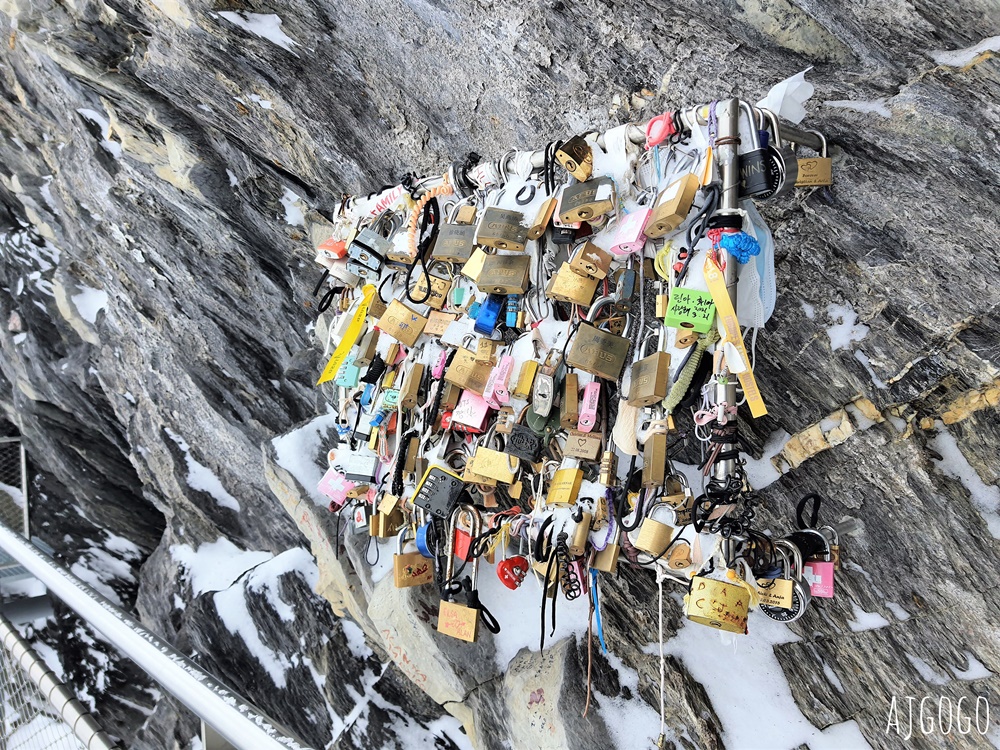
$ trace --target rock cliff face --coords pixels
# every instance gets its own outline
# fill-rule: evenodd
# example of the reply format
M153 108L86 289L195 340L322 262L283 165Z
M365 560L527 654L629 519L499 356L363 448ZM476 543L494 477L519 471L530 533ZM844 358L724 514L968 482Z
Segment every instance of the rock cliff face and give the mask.
M169 0L1 0L0 319L0 407L25 436L35 471L35 530L70 566L317 747L567 747L640 746L658 736L657 584L649 574L625 572L603 584L604 634L612 654L586 649L586 608L559 611L566 630L543 654L485 637L475 648L440 641L426 626L436 602L375 577L355 536L338 560L331 545L336 530L278 459L272 438L327 411L316 378L313 246L342 191L366 192L409 171L436 172L468 151L494 155L588 128L640 120L674 106L734 95L757 99L771 83L811 65L816 90L807 119L831 138L836 186L763 205L778 251L778 304L757 349L757 372L771 415L750 425L761 462L766 525L788 529L794 500L811 490L828 495L831 521L853 520L837 594L788 629L755 620L736 648L684 621L671 589L664 607L667 741L677 747L848 747L982 747L982 735L906 734L906 697L985 698L1000 716L999 536L1000 532L1000 308L996 291L1000 100L1000 20L992 0L953 3L682 0L671 4L382 0L354 3ZM103 645L66 612L43 632L110 727L132 748L192 747L194 721L125 666L108 666ZM900 731L886 730L893 696L900 700ZM583 719L588 668L595 690ZM303 440L322 462L322 440ZM786 473L767 478L771 455Z

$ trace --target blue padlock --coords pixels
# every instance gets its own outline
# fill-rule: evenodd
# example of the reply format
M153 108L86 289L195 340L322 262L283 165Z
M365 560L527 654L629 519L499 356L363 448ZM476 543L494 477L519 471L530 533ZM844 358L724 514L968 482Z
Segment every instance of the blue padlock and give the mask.
M497 322L502 311L506 303L506 295L491 293L487 297L479 311L474 328L475 333L488 336L492 335L497 326Z
M427 558L432 558L433 555L428 546L427 539L428 529L430 528L430 524L425 524L417 528L415 542L418 550L421 555Z
M375 393L376 387L373 383L366 384L366 385L361 397L361 407L366 410L371 404Z
M517 318L520 311L520 295L513 294L507 295L506 304L506 325L510 328L517 328Z
M335 385L346 388L353 388L357 386L360 378L360 367L354 365L356 355L352 353L346 357L335 379Z

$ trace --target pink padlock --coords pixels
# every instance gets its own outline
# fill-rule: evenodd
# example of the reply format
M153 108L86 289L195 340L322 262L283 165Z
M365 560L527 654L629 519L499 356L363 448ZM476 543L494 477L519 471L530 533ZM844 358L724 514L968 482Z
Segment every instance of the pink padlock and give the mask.
M317 490L330 499L330 509L335 510L344 506L347 500L347 493L355 487L354 483L346 478L344 474L331 467L325 474L317 486Z
M813 597L826 598L834 598L834 577L835 567L831 557L829 543L825 536L815 529L805 528L788 535L787 539L797 546L805 559L803 564L802 579L810 585L810 592Z
M448 356L448 349L442 351L436 364L432 371L432 377L436 380L441 380L444 374Z
M451 416L451 428L468 432L480 432L484 429L486 420L491 407L483 397L470 390L464 390Z
M514 361L512 356L506 355L499 358L498 364L492 369L484 389L483 396L491 408L497 409L510 402L509 382L513 369Z
M600 394L600 383L595 381L590 383L585 387L582 402L582 407L579 416L577 429L582 432L589 432L593 430L597 422L597 412L599 404Z
M642 250L646 240L644 230L652 213L651 209L641 208L629 213L619 222L619 226L614 238L614 243L610 249L612 253L622 257Z

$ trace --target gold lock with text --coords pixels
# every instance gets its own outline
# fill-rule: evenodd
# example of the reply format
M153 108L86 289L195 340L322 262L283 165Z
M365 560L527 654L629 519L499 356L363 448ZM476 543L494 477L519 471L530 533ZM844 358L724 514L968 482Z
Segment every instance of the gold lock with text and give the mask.
M383 316L379 319L378 326L380 330L408 347L414 346L422 333L427 322L427 318L417 313L397 299L393 299Z
M724 631L745 634L747 630L747 620L751 593L743 586L717 580L703 576L692 577L690 591L684 596L686 616L692 621Z
M662 237L680 226L689 214L696 195L701 185L698 177L692 173L688 173L673 182L665 188L657 199L648 222L644 231L647 237L655 239Z
M474 642L478 639L479 625L479 616L477 587L479 564L479 557L473 557L471 573L472 589L469 595L470 600L463 604L452 600L453 594L447 591L440 603L437 628L439 633L468 642ZM445 581L451 581L454 577L454 562L455 558L454 541L459 515L469 515L471 519L471 535L473 539L480 537L482 521L479 511L472 505L462 504L452 512L447 534L446 551L446 564Z
M527 238L527 228L522 223L524 217L521 212L493 207L489 207L484 210L480 218L476 233L476 244L503 250L523 252Z
M579 468L564 468L556 471L550 484L548 495L546 499L546 504L567 505L572 505L576 503L583 480L583 471Z
M610 271L613 258L612 254L598 247L589 241L586 241L574 252L569 261L569 266L575 273L585 276L589 276L599 280L606 278Z
M633 363L631 370L630 388L627 401L629 405L637 407L646 407L666 398L670 383L669 373L671 357L669 353L661 351L656 352Z
M667 507L662 504L655 504L650 510L649 514L644 518L640 527L639 535L635 544L636 548L658 558L662 556L673 538L675 531L673 527L654 518L654 513L658 510Z
M477 361L476 354L466 348L459 348L445 373L445 380L463 389L470 390L479 395L483 393L492 368L490 364Z
M559 220L566 225L581 221L591 221L613 211L615 207L615 198L614 183L612 179L607 177L603 177L578 183L564 187L561 198Z
M488 255L475 283L481 292L499 294L524 294L528 289L531 259L528 255Z

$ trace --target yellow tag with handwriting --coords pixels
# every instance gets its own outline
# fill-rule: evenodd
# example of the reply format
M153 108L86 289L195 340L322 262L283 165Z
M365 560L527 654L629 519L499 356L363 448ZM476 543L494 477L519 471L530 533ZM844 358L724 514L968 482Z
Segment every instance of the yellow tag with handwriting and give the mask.
M725 333L724 340L732 343L736 348L743 361L743 371L737 374L743 389L753 417L758 418L767 414L767 409L764 403L753 374L735 309L730 298L722 272L714 260L710 256L704 263L704 275L716 307L717 319ZM735 259L730 258L728 262L735 263ZM735 371L736 367L730 368Z

